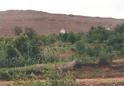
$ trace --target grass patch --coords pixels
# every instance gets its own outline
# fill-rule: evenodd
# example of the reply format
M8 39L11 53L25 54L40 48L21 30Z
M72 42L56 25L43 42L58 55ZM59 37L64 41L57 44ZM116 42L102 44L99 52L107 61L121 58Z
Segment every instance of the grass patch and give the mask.
M56 65L61 65L67 63L65 62L55 62L55 63L41 64L37 64L29 66L22 67L8 68L1 68L0 71L0 80L9 80L18 79L22 78L20 79L31 78L36 78L36 76L40 76L40 78L44 78L44 72L48 70L49 69L56 69Z

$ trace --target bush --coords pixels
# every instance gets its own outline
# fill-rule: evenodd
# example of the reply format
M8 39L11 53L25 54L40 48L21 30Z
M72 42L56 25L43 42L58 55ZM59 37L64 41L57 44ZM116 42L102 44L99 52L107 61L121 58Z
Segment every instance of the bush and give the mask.
M97 27L92 27L90 31L88 32L87 37L90 43L97 43L95 42L100 43L106 42L109 36L109 31L104 28L106 27L102 27L101 26Z
M102 46L100 49L99 56L98 54L99 59L98 57L99 61L98 64L101 65L108 65L112 63L112 55L113 57L112 52L111 54L107 47Z
M44 74L44 70L47 70L47 64L46 66L40 65L33 65L29 66L22 67L10 68L1 68L0 71L0 80L12 80L15 79L13 80L19 79L31 78L29 79L34 78L35 78L35 74L37 76L41 75L43 78L42 74Z
M76 51L80 54L82 54L86 53L86 46L83 40L79 41L75 43L75 47Z
M74 43L78 41L79 39L80 41L80 36L78 34L71 32L63 34L59 34L59 39L63 42L69 42L73 44Z
M68 71L69 72L64 72L63 70L59 69L55 69L53 70L49 70L46 72L46 76L48 79L49 86L77 86L76 81L76 79L72 73Z

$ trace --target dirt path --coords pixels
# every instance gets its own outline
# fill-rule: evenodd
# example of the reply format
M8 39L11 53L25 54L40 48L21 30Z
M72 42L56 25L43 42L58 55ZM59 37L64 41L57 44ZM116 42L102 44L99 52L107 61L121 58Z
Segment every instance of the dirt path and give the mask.
M114 82L114 83L121 83L124 82L124 77L117 77L117 78L93 78L93 79L78 79L76 80L78 83L100 84L100 83L113 83ZM13 83L13 81L0 81L0 86L8 86L10 83ZM25 82L28 82L28 81L19 81L25 83ZM43 82L44 80L38 80L39 81ZM37 80L36 81L32 81L36 83L37 82ZM29 81L30 82L30 81Z
M8 86L10 82L11 81L0 81L0 86Z
M119 82L124 82L124 77L120 77L116 78L97 78L93 79L95 78L91 79L77 79L77 82L80 83L82 82L87 83L87 82L90 83L106 83Z

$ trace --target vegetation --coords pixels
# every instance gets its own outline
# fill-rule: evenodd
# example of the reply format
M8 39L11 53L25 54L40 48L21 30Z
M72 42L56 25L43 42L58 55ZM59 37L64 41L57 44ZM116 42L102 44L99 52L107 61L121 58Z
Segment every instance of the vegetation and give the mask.
M23 29L19 27L16 27L15 30L15 34L18 36L11 38L0 38L0 67L16 67L29 65L36 64L53 62L62 61L62 59L60 59L61 54L68 51L72 49L75 50L74 54L67 58L70 58L70 62L71 60L75 60L80 61L81 64L91 64L89 63L96 64L110 64L115 54L116 55L123 56L124 52L124 35L123 28L124 30L124 25L122 24L123 25L118 25L113 31L109 31L107 30L103 27L92 27L90 31L87 33L75 33L71 32L57 35L58 34L53 34L45 36L38 36L34 30L30 28L27 28Z
M47 68L42 66L39 66L34 68L31 66L27 68L25 68L25 66L37 64L50 64L67 62L76 61L77 65L76 68L80 65L87 65L91 64L100 65L111 65L113 59L117 58L118 57L124 57L124 24L116 26L113 31L107 30L103 27L92 27L90 31L86 33L80 32L82 33L77 33L69 32L64 34L60 34L40 35L42 36L37 35L35 31L33 29L29 28L22 29L21 27L16 27L15 30L15 34L16 36L11 38L7 38L1 37L0 40L0 79L4 79L8 80L25 77L25 76L30 77L34 77L39 75L40 74L45 74L48 80L50 85L42 85L45 86L63 86L64 83L64 86L76 86L74 76L67 72L65 74L65 70L56 69L48 70L52 67L51 66Z

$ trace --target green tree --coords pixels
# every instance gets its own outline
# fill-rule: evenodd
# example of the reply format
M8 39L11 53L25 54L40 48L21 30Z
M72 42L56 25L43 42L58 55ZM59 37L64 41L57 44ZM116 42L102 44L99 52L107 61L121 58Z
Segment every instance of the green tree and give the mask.
M79 39L78 35L74 34L73 32L69 32L68 34L67 41L73 44L74 43L79 40Z
M86 53L86 45L84 41L82 40L79 41L75 43L75 48L78 53L82 54Z
M67 42L68 33L62 34L60 32L59 37L59 39L63 42Z
M89 42L94 43L95 42L99 43L106 42L107 38L108 40L109 35L109 31L107 30L103 27L99 27L101 26L97 27L92 27L90 31L89 31L87 35Z
M119 52L119 54L124 54L124 24L120 25L118 25L116 26L114 31L112 31L108 41L108 45L111 46L112 46L114 52L115 51Z

